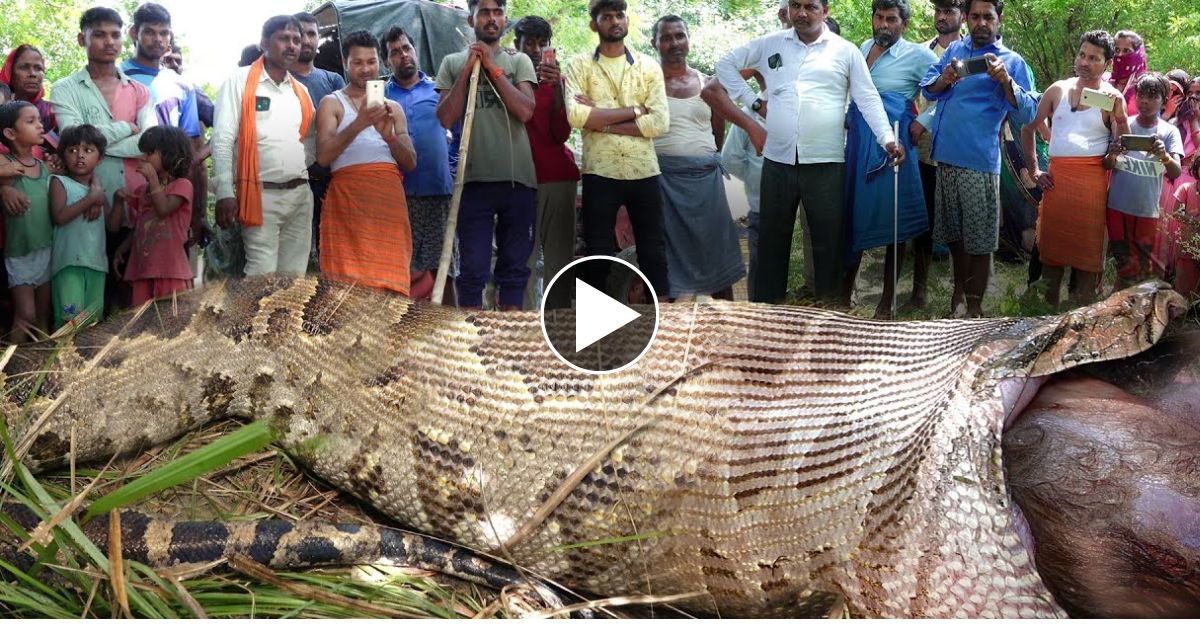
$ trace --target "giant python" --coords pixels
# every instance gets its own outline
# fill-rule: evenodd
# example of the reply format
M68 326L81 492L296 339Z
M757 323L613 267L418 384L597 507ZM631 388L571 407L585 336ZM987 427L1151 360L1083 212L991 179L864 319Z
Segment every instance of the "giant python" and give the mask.
M534 313L465 312L311 277L261 277L207 287L112 319L69 338L23 346L5 366L3 411L23 462L36 471L143 449L222 417L271 418L282 436L278 444L312 473L409 527L508 558L516 565L579 589L603 595L703 593L684 604L696 612L735 616L819 613L842 599L856 615L886 617L1036 617L1094 613L1049 590L1033 556L1045 526L1029 522L1013 502L1002 462L1001 435L1049 376L1083 364L1127 358L1151 347L1185 305L1171 290L1147 284L1058 317L877 323L814 309L724 302L664 306L656 342L635 367L605 376L576 372L550 353ZM1193 547L1183 570L1184 603L1196 606L1197 560ZM1200 497L1197 459L1183 479L1184 499Z

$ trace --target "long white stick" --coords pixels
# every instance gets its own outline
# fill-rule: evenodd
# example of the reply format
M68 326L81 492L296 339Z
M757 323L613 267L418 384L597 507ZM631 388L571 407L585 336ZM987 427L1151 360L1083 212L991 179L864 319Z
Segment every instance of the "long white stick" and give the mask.
M470 84L463 123L463 130L460 144L457 170L442 247L442 251L431 300L435 304L441 304L452 258L454 240L456 232L459 209L465 181L465 174L476 103L481 63L477 60L471 71Z
M894 186L893 227L893 238L892 255L893 259L891 308L892 320L896 317L898 287L898 213L899 163L893 160ZM894 124L894 136L898 147L901 142L898 120Z

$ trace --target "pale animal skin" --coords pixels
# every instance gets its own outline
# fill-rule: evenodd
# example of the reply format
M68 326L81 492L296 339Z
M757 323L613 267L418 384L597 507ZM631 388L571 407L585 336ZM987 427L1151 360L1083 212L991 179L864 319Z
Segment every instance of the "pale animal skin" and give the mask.
M82 332L56 352L49 342L20 349L6 367L5 418L17 418L18 456L35 471L64 464L72 447L77 461L96 460L163 442L219 417L271 418L283 434L279 444L312 472L407 526L510 558L515 564L579 589L603 595L703 593L679 605L697 612L734 616L822 614L842 600L857 617L1061 617L1018 536L1001 464L1000 433L1009 414L1040 377L1084 363L1128 357L1152 345L1185 303L1165 286L1141 285L1093 306L1049 318L876 322L813 309L725 302L665 306L656 343L635 367L613 375L589 375L569 369L546 346L535 313L469 312L410 302L402 297L313 278L262 277L188 293ZM30 401L38 370L46 370L40 393Z

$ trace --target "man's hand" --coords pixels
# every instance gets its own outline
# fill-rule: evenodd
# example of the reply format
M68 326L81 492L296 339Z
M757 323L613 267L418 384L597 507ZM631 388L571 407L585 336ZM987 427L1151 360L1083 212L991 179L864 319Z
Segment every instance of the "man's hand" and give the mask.
M229 198L221 199L216 202L215 211L218 226L223 229L228 229L232 227L236 220L238 212L238 204L236 198Z
M18 162L9 160L0 160L0 178L11 178L23 175L25 169Z
M30 203L27 197L21 192L15 188L10 186L0 187L0 202L2 202L5 210L12 216L19 216L24 214L29 208Z
M909 131L911 140L915 144L919 142L921 138L926 132L925 126L914 120L909 124Z
M756 155L761 156L763 152L767 138L767 133L766 129L759 125L754 125L746 132L749 138L756 151Z
M194 216L191 221L189 237L185 244L185 248L189 248L194 245L198 244L202 246L206 245L211 239L212 231L207 221L202 217L198 216Z
M369 106L361 111L358 117L353 121L352 126L357 134L369 127L374 126L378 131L385 122L390 121L388 108L386 103Z
M1006 67L997 56L992 53L988 53L984 55L988 63L988 69L987 73L992 80L998 83L1007 83L1011 80Z
M487 44L480 41L475 41L468 49L468 56L465 68L465 71L469 71L476 59L482 64L481 69L486 73L491 74L497 66L494 62L491 51Z
M1033 178L1038 186L1043 190L1049 191L1054 189L1055 187L1054 179L1051 173L1039 169L1035 171Z
M894 141L888 143L884 148L891 157L893 161L893 166L898 167L902 165L906 158L906 153L901 145Z
M959 76L955 69L958 59L953 57L944 67L937 81L942 85L942 90L947 89L963 78Z
M556 62L544 62L538 64L536 71L537 77L539 83L556 83L560 81L561 76L559 64Z

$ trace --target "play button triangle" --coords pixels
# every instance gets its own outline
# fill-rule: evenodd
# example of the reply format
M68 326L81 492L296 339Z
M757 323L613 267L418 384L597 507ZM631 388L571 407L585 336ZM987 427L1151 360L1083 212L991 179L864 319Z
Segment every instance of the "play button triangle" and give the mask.
M575 352L579 352L640 317L641 314L579 279L575 278L575 311L576 317Z

